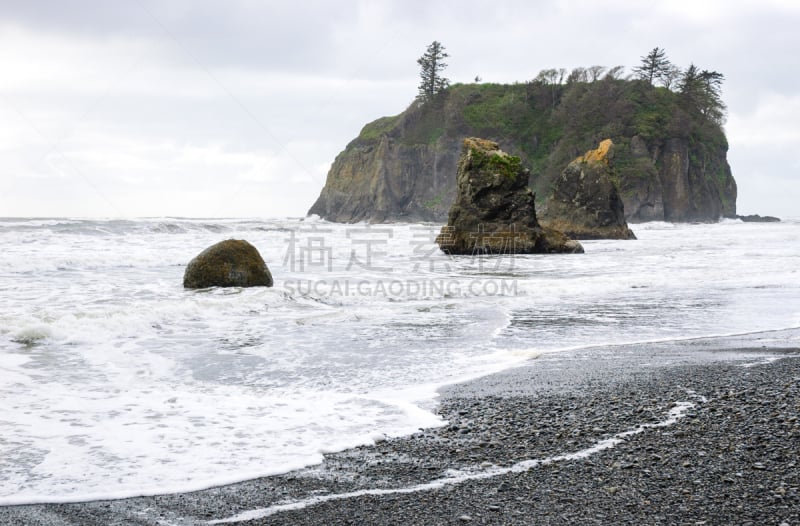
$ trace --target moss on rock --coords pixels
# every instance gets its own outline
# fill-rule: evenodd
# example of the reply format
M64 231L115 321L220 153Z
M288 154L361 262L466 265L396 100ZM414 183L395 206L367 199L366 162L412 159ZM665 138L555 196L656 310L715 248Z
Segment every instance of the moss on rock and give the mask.
M266 264L256 248L246 241L230 239L216 244L206 249L190 261L185 270L183 284L185 288L194 289L213 287L234 287L273 286L273 278Z

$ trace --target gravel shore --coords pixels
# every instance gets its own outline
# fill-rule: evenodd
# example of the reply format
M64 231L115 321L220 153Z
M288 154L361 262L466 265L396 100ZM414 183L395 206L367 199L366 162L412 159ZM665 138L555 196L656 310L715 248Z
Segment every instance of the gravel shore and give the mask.
M444 389L438 411L450 422L446 426L327 456L322 465L291 473L193 493L76 504L0 507L0 524L42 525L195 525L229 520L248 525L609 524L711 524L800 525L800 351L793 345L779 345L780 334L765 338L703 340L588 350L544 356L519 368Z

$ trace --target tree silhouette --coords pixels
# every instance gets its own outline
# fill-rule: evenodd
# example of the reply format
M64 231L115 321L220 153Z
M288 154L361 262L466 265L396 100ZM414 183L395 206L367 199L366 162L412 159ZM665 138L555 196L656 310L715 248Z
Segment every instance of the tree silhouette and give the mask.
M598 81L606 70L606 67L598 65L594 65L587 68L587 72L590 82L594 82Z
M670 63L664 70L660 76L660 79L664 87L670 90L673 88L680 79L683 72L682 72L680 68Z
M445 89L449 86L449 80L440 74L448 66L443 60L449 56L445 51L444 45L437 41L433 41L427 48L426 52L416 61L421 67L418 99L423 103L432 100L434 96Z
M663 77L672 65L666 56L665 50L658 47L656 47L645 56L641 58L641 65L637 67L633 70L642 80L646 80L652 86L654 81Z
M720 124L724 121L726 107L721 98L721 87L724 80L724 74L715 71L701 70L691 63L679 81L679 90L686 104L698 111L706 118Z

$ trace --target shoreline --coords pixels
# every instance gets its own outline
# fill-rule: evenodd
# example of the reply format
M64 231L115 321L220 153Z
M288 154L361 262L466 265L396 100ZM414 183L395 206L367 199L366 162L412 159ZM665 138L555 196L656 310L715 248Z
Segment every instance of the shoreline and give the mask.
M712 523L796 524L800 519L800 469L794 460L800 436L800 348L797 330L755 335L625 346L544 355L515 368L442 389L437 410L449 423L445 426L325 456L323 464L288 473L190 493L68 504L43 504L0 508L0 523L73 525L152 524L188 525L221 523L239 517L237 524L407 524L692 523L705 520Z

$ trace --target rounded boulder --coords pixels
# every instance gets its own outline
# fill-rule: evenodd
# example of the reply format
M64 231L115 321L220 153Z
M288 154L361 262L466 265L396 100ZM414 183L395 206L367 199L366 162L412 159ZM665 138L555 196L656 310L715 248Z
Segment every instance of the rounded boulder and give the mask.
M273 278L266 264L256 248L246 241L230 239L216 244L206 249L190 261L185 270L183 284L185 288L194 289L213 287L251 287L258 286L273 287Z

